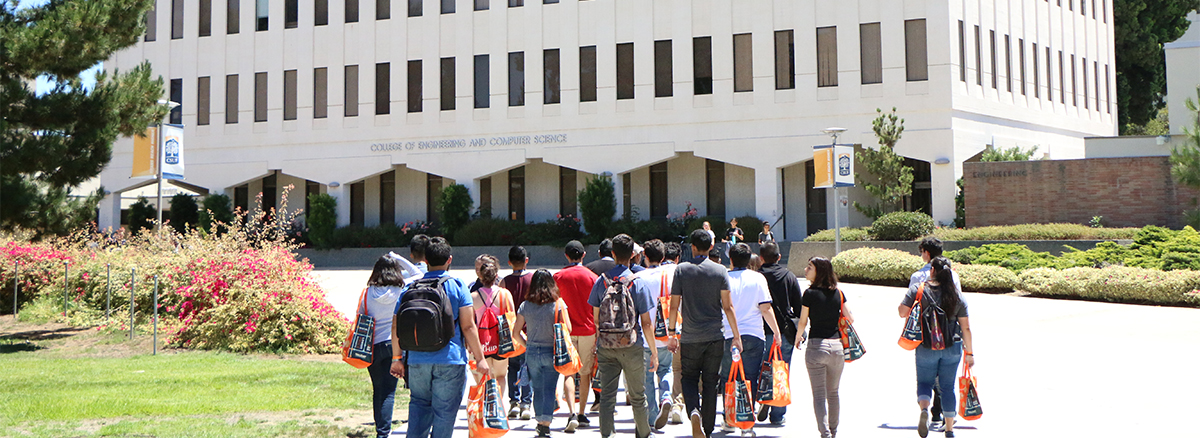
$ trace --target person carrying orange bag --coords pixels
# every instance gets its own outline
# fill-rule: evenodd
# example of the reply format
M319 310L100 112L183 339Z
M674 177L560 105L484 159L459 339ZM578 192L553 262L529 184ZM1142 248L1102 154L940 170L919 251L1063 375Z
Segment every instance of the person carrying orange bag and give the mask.
M779 338L775 338L770 350L769 357L765 363L770 371L760 375L760 383L758 397L760 403L767 406L782 407L789 405L791 400L790 387L790 373L788 363L784 361Z
M499 389L499 385L493 377L487 375L486 379L469 388L467 408L469 438L494 438L499 437L507 433L509 429L508 421L503 411ZM474 361L471 361L471 370L475 372ZM477 373L476 377L480 377Z
M753 428L755 420L754 408L750 390L750 384L746 379L739 351L735 347L733 353L733 361L728 379L725 385L724 400L724 412L726 424L745 430L749 430Z
M565 337L570 330L570 319L565 316L566 308L559 297L557 285L552 275L546 269L538 269L532 276L530 286L525 298L517 313L517 319L512 332L526 338L526 364L529 374L537 435L541 437L548 437L551 433L549 427L558 404L556 389L560 374L556 366L555 346L562 340L565 347L571 343ZM578 365L578 354L571 355L567 350L568 361L573 357L574 361Z
M967 365L964 359L963 370L963 376L959 377L958 381L959 391L959 415L965 420L973 421L981 418L983 413L978 395L976 378L971 374L971 367Z
M568 337L570 330L570 320L564 316L566 312L566 306L560 298L555 302L554 349L554 366L556 371L566 376L571 376L579 372L581 365L581 361L578 352Z

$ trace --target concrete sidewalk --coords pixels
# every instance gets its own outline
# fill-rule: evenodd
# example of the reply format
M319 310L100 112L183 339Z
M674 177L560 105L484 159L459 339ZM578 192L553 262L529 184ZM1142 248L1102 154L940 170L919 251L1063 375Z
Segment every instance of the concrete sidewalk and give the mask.
M1195 401L1200 389L1196 368L1200 354L1200 309L1169 308L966 293L974 337L977 376L984 415L979 421L959 421L955 434L960 437L1198 437L1190 418L1200 404ZM895 344L903 323L895 309L904 293L903 288L842 284L868 354L863 359L846 365L840 388L842 413L839 437L916 437L915 357ZM803 351L794 353L792 382L793 401L784 427L756 426L758 437L801 437L816 436L808 379L803 364ZM337 310L350 314L370 271L319 271L314 273ZM631 409L619 403L617 411L618 434L633 434ZM510 437L534 437L534 421L512 421ZM690 426L669 425L659 437L690 437ZM551 426L553 436L562 437L567 414L559 413ZM593 413L591 428L578 430L574 436L598 437L598 420ZM465 414L461 409L455 437L467 437ZM460 278L474 279L472 270L451 271ZM394 434L403 434L403 423ZM943 434L931 432L930 436L940 438Z

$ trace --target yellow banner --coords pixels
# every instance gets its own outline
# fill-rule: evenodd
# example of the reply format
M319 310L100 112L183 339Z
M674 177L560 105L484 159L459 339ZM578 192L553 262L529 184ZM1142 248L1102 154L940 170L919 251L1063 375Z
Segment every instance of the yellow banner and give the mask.
M134 144L132 170L131 178L152 178L157 177L158 149L158 140L159 136L157 127L151 127L143 134L133 136Z
M813 188L831 188L835 186L834 169L834 148L827 146L818 146L814 151L814 184Z

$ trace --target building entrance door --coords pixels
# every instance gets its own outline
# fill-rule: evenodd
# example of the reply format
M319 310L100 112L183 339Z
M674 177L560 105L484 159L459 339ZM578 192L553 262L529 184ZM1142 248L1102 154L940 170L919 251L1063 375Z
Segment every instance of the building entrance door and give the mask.
M819 231L826 229L828 223L827 214L826 189L814 189L815 179L815 172L814 161L809 160L805 164L806 215L807 225L807 234L811 235Z

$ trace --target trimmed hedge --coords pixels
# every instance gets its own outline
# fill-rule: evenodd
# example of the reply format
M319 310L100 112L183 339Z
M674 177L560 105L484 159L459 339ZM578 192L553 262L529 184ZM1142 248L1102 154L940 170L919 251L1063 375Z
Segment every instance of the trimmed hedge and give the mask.
M944 241L1032 240L1134 240L1145 228L1094 228L1077 224L1024 224L1009 226L995 226L971 228L934 228L931 234ZM842 228L842 241L864 241L873 240L870 236L872 226L861 228ZM834 240L833 230L823 230L807 237L804 241L809 242ZM910 240L919 240L920 236ZM1146 228L1160 228L1150 226Z
M841 229L841 241L865 241L870 240L870 227L856 228L845 227ZM826 241L831 242L835 240L835 229L825 229L811 235L804 239L805 242L821 242Z
M920 257L898 250L871 248L858 248L841 252L832 259L834 270L841 281L864 281L870 283L896 284L901 283L906 285L912 273L921 268L924 264Z
M1062 270L1047 268L1037 268L1023 272L1020 276L1022 289L1037 295L1070 298L1080 298L1102 301L1128 303L1200 306L1200 294L1194 293L1200 286L1200 273L1192 271L1162 271L1139 268L1113 266L1102 269L1088 268L1073 268Z
M933 218L925 213L917 212L892 212L884 215L875 220L871 227L870 233L872 240L913 240L918 239L933 232L935 225Z
M1007 269L996 266L956 264L951 267L958 274L962 289L967 291L986 292L1007 293L1019 288L1021 280L1017 274Z

